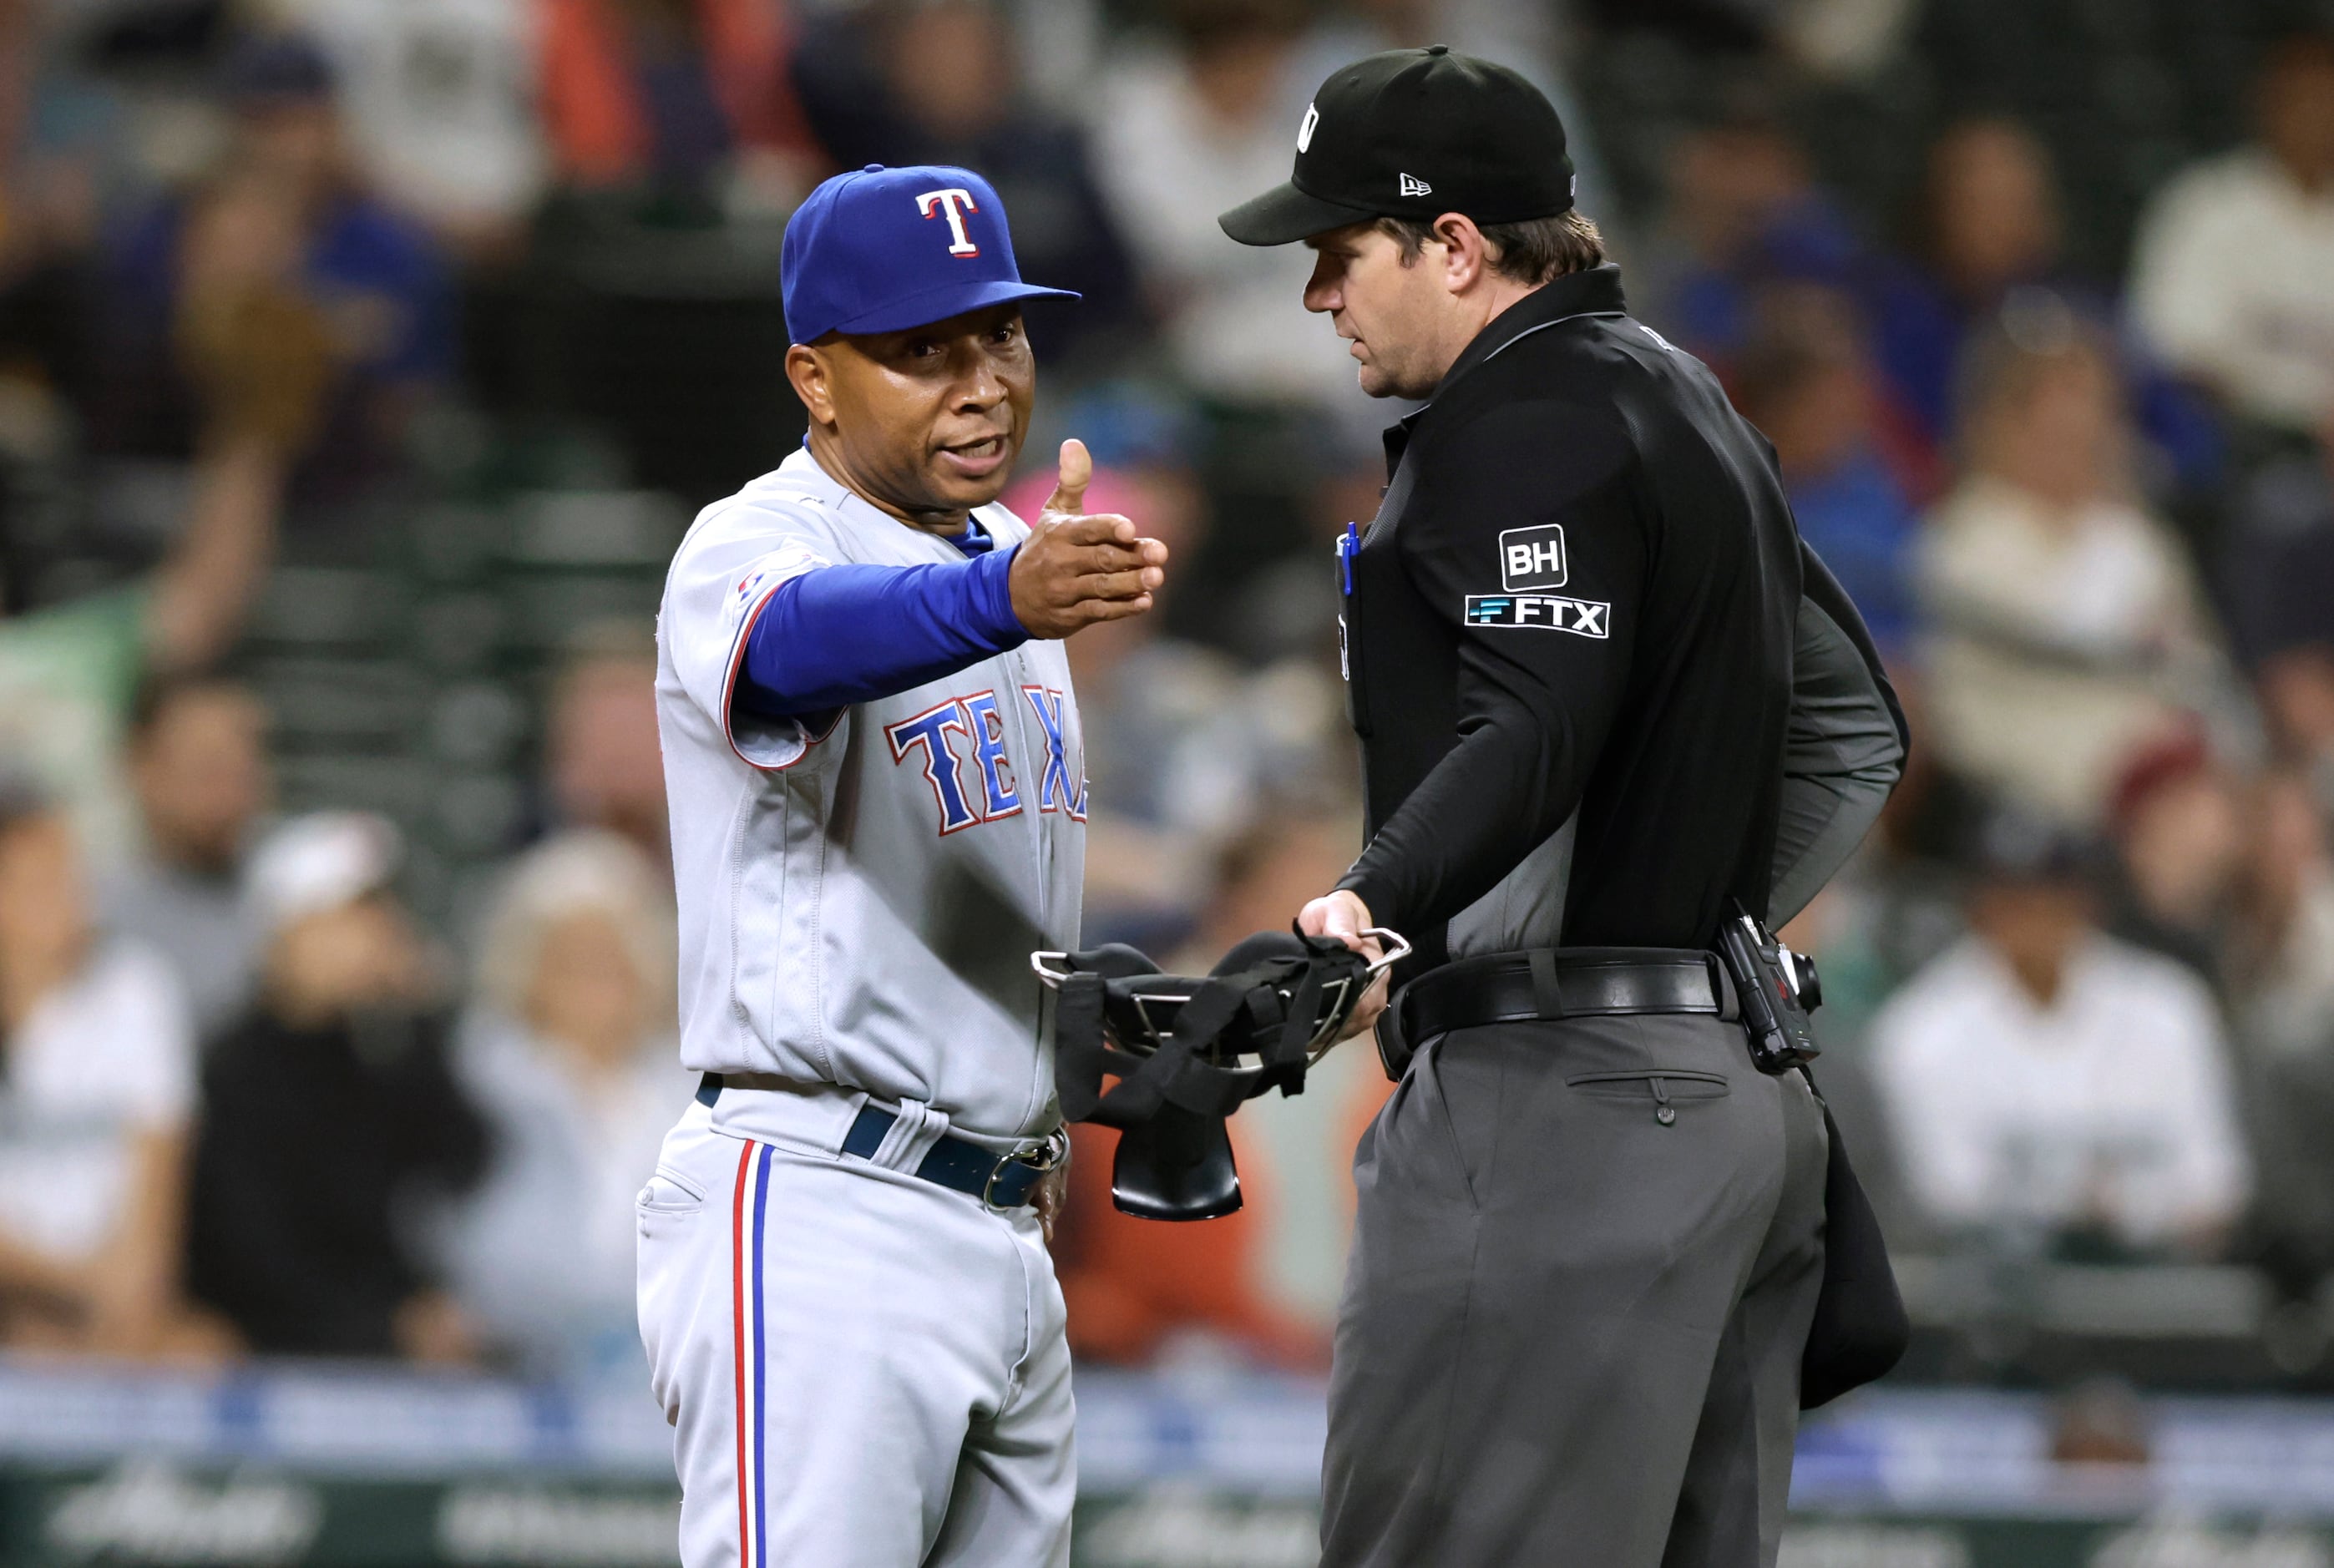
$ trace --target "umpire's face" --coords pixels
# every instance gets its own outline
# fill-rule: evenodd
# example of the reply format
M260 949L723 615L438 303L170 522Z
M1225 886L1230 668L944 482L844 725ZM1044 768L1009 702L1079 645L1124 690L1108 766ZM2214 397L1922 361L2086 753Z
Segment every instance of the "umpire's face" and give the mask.
M887 510L912 523L956 531L969 509L994 501L1006 486L1027 430L1035 390L1035 366L1018 305L1005 303L895 332L863 335L832 334L789 351L786 370L811 417L813 446L823 462L844 470L836 476Z
M1303 298L1307 310L1329 315L1339 337L1350 341L1362 390L1372 397L1428 398L1451 361L1452 293L1445 280L1441 244L1432 242L1406 259L1397 240L1372 223L1359 223L1318 235L1305 241L1316 255L1315 268Z

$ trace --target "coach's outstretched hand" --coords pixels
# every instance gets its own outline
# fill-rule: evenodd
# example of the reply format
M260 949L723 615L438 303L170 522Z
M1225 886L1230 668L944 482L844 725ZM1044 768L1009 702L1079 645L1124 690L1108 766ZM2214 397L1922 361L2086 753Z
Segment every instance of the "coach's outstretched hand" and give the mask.
M1092 477L1093 461L1082 442L1071 438L1061 445L1058 484L1031 526L1031 536L1019 547L1008 575L1012 610L1032 637L1060 640L1092 623L1141 614L1153 607L1153 593L1163 582L1168 552L1164 543L1141 537L1133 523L1121 515L1083 515L1084 493Z

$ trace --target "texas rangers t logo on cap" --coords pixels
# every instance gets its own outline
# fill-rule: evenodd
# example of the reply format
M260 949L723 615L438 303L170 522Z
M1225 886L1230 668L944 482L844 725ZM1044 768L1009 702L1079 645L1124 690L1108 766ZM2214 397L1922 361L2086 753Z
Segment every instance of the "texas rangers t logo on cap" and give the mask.
M916 198L919 213L928 219L939 213L946 218L952 238L949 255L971 258L980 254L979 246L970 237L963 220L962 211L979 211L970 191L961 188L950 188L920 194Z
M940 322L973 311L1043 297L1075 299L1075 293L1030 284L1020 279L1002 199L993 186L974 170L943 164L893 168L870 165L822 181L788 220L781 250L781 292L790 342L812 344L827 333L879 334ZM939 241L944 221L948 240Z

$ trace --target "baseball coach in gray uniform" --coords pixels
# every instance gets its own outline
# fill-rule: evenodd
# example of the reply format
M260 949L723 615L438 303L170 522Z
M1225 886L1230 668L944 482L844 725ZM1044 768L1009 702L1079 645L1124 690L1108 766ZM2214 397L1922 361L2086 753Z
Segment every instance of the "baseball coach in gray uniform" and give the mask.
M1076 442L1064 444L1060 487L1030 524L996 505L1028 426L1035 373L1020 304L1045 291L1020 281L997 192L965 168L871 167L824 183L791 220L782 247L790 380L810 413L805 449L698 517L671 563L660 617L658 697L680 909L681 1055L707 1076L640 1200L640 1318L656 1394L675 1426L687 1568L1020 1568L1066 1563L1075 1477L1066 1320L1038 1212L1065 1146L1030 951L1077 946L1086 798L1077 713L1060 639L1092 622L1146 611L1167 555L1124 517L1078 515L1090 465Z
M1513 72L1437 48L1378 54L1333 74L1302 120L1292 180L1221 218L1243 244L1308 243L1316 255L1304 304L1330 317L1370 394L1424 401L1386 433L1390 484L1376 518L1339 552L1349 697L1365 758L1367 847L1338 887L1301 911L1303 928L1349 936L1390 925L1415 943L1378 1034L1400 1085L1357 1151L1357 1227L1338 1326L1324 1483L1324 1568L1750 1568L1776 1558L1811 1323L1827 1287L1827 1122L1798 1056L1750 1024L1814 996L1798 975L1772 997L1759 964L1789 974L1758 925L1799 909L1863 836L1902 768L1903 723L1856 611L1798 538L1769 444L1734 412L1709 370L1632 319L1595 226L1574 211L1563 130L1548 101ZM1741 986L1712 951L1737 936L1752 945Z

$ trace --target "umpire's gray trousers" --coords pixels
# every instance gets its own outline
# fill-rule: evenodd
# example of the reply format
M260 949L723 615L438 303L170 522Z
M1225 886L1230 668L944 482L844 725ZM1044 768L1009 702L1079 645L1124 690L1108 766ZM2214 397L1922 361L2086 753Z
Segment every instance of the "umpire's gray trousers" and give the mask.
M1797 1424L1799 1366L1821 1276L1826 1137L1819 1107L1799 1073L1769 1078L1750 1065L1741 1024L1705 1017L1663 1015L1488 1025L1445 1034L1422 1050L1358 1148L1355 1236L1336 1333L1324 1482L1324 1568L1772 1568L1779 1546Z

